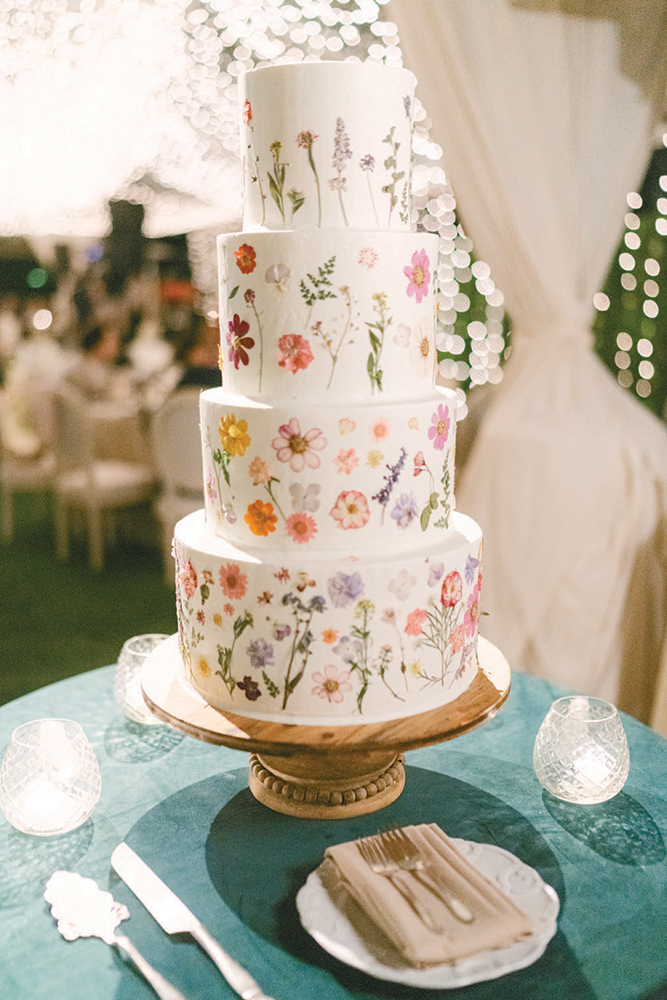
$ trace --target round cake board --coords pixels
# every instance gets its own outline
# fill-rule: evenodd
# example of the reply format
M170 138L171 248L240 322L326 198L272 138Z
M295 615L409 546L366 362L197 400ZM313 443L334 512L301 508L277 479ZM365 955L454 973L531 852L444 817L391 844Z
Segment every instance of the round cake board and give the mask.
M380 810L399 796L405 784L403 751L454 739L493 717L508 697L511 679L510 665L498 649L480 636L478 645L479 669L470 687L452 702L423 713L392 720L340 726L318 726L271 722L220 711L207 704L185 678L176 634L150 653L141 676L144 701L155 715L173 728L203 741L250 753L250 789L258 800L275 811L304 818L342 818Z

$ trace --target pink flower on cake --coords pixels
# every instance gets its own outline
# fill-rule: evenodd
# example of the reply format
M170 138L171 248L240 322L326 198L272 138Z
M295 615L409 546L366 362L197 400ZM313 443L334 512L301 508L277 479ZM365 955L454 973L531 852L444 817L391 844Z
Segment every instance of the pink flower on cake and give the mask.
M451 633L450 640L453 653L458 653L463 647L465 643L465 633L463 624L459 624Z
M272 445L279 461L288 463L293 472L301 472L306 466L311 469L317 469L320 465L320 458L314 453L323 449L328 445L320 429L314 428L302 434L299 421L293 417L289 422L279 427L279 436L273 440Z
M376 442L381 442L387 440L390 435L390 426L389 421L385 418L379 418L372 423L370 427L370 432L372 439Z
M248 473L254 485L267 485L271 478L270 470L268 464L257 455L250 463L248 467Z
M378 260L378 252L372 247L368 246L360 249L358 260L359 265L369 270L374 267Z
M232 616L234 613L234 606L230 603L227 602L223 607L223 611L229 616Z
M278 518L271 503L266 503L259 499L248 506L244 519L253 534L260 537L267 537L270 533L274 532Z
M341 449L338 455L334 458L333 463L336 467L338 473L343 473L350 475L354 469L359 465L359 459L354 449Z
M464 627L466 635L473 636L477 629L480 616L480 609L479 600L480 592L479 585L476 585L468 599L466 610L464 616Z
M419 451L414 457L414 466L413 475L417 476L424 471L428 471L428 468L425 462L424 456L422 451Z
M310 515L301 512L297 512L288 517L286 523L287 532L291 539L298 543L307 543L313 538L317 531L317 526L315 521Z
M304 370L310 365L314 358L309 341L299 334L288 334L280 338L278 342L279 356L278 365L295 374L298 370Z
M414 296L417 303L421 302L423 298L427 295L429 282L431 277L429 269L429 259L425 249L414 253L411 260L411 265L404 267L404 274L408 279L407 296Z
M442 585L441 594L441 603L446 607L453 607L461 601L462 593L462 579L458 571L451 571L445 578Z
M364 495L358 491L352 490L340 493L330 513L339 526L345 530L363 528L370 518L370 513L367 501Z
M342 418L339 422L339 430L341 435L353 432L356 427L356 422L348 418Z
M234 364L234 368L238 370L240 364L247 366L249 363L249 356L247 352L253 347L255 342L252 337L247 336L250 328L246 320L241 320L238 314L234 314L233 319L228 322L228 332L226 336L228 347L228 359Z
M252 119L252 110L250 101L246 99L244 102L242 115L243 117L243 122L248 125Z
M256 264L256 252L253 247L248 244L242 244L238 250L234 251L234 255L238 267L243 274L248 274L255 270Z
M311 148L313 143L320 137L311 130L302 130L297 136L296 142L299 147L307 150Z
M222 591L229 598L233 600L237 600L241 598L246 594L247 588L247 576L241 572L238 564L228 564L220 568L219 573L219 580ZM227 608L231 606L226 605L224 609L228 614Z
M213 472L209 470L206 475L204 488L206 495L211 501L215 501L217 498L216 481Z
M450 420L448 412L446 408L443 404L439 404L436 411L432 416L431 421L431 425L428 430L428 437L433 443L435 450L443 450L448 437L450 425Z
M191 562L187 560L178 574L178 581L180 586L185 590L186 594L189 598L193 597L196 591L197 585L197 574Z
M333 665L327 665L324 670L313 673L312 678L315 683L311 693L325 699L330 703L341 703L346 693L352 690L352 685L350 681L351 675L349 671L339 670Z
M417 608L408 614L405 629L406 634L414 636L418 636L422 634L424 622L426 621L428 613L425 609L421 609Z

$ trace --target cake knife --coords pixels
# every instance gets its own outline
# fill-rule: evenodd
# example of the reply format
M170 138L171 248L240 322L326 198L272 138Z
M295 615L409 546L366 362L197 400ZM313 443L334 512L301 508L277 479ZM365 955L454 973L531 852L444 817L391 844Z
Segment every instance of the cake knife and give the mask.
M127 844L122 843L116 847L111 856L112 867L168 934L181 933L190 933L212 959L231 987L245 1000L273 1000L264 993L250 974L228 955L197 918L172 891Z

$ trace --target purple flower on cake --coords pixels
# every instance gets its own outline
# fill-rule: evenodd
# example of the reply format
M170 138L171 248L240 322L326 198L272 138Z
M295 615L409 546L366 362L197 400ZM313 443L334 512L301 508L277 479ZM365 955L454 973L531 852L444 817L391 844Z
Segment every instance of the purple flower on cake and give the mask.
M367 500L363 494L355 490L341 492L329 514L337 521L339 526L345 530L363 528L370 518L370 513Z
M351 663L358 662L363 655L364 647L361 639L352 639L348 636L343 636L337 645L333 647L333 652L340 656L344 662Z
M363 579L359 573L347 574L341 571L328 580L328 592L333 606L339 608L345 607L357 599L362 595L364 588Z
M406 600L417 581L415 576L410 574L404 567L395 578L391 580L388 586L390 592L394 593L398 600Z
M274 661L273 647L263 638L257 638L249 643L246 652L249 657L251 665L255 668L262 668L273 665Z
M445 578L442 585L441 594L441 602L444 607L453 607L458 604L462 597L462 580L458 571L451 571Z
M422 633L424 623L428 616L428 612L424 609L417 608L408 614L405 629L406 634L414 636L418 636Z
M233 319L228 322L228 332L226 337L228 346L228 358L234 365L235 369L238 369L240 364L247 366L249 363L249 356L247 352L253 347L255 342L252 337L247 336L250 328L246 320L241 320L238 314L234 314Z
M439 582L443 575L444 571L444 563L438 563L429 568L428 581L428 586L433 587Z
M313 483L304 488L302 484L298 483L292 483L289 488L292 499L292 510L301 512L306 511L312 513L316 512L320 506L319 496L321 489L320 484Z
M314 356L309 341L300 334L288 334L281 337L278 342L279 356L278 365L295 374L298 370L305 370L313 362Z
M338 473L343 473L350 475L354 469L359 465L359 459L354 449L342 449L337 456L333 459L333 463L336 467Z
M360 169L364 171L373 171L375 166L375 159L371 154L367 154L360 158L359 165Z
M477 645L476 641L474 641L465 646L462 654L460 664L455 674L454 679L459 679L471 665L475 664L476 657Z
M479 565L479 560L469 555L468 555L464 571L464 576L467 584L471 585L474 579L476 570Z
M289 288L290 268L283 263L277 263L269 267L265 273L265 281L271 290L282 296L286 294Z
M448 437L450 426L450 419L447 409L443 404L439 404L436 411L432 416L431 421L431 425L428 430L428 436L436 450L443 450Z
M420 517L416 501L412 494L403 493L399 498L391 513L391 518L395 520L399 528L406 529L416 520Z
M281 641L288 637L291 633L291 627L289 624L275 623L273 630L273 638L277 641Z
M311 469L317 469L320 465L320 458L314 453L323 449L328 445L320 429L314 428L302 434L299 421L293 417L289 422L279 427L279 436L272 441L272 447L276 450L276 454L279 461L288 463L293 472L302 472L306 466Z
M409 297L414 296L417 303L421 302L428 292L428 287L431 276L429 269L430 262L427 254L425 250L417 251L412 255L411 264L404 267L403 271L408 280L408 286L406 292Z
M302 512L295 512L286 519L286 529L289 536L293 541L301 544L309 542L317 532L317 525L315 521L309 514Z
M257 684L248 674L237 685L239 689L243 691L247 700L251 701L255 701L262 695Z
M333 665L327 665L322 672L313 672L312 679L314 683L311 693L325 699L330 703L341 703L346 693L352 690L352 685L350 681L351 675L349 671L340 671Z

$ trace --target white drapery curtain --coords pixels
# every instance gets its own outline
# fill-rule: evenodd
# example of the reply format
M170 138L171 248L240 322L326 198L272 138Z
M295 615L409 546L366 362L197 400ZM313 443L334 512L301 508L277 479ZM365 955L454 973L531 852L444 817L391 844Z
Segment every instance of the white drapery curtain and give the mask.
M622 232L627 193L641 184L664 103L667 56L667 5L659 0L392 0L388 11L398 27L405 64L417 74L419 96L433 122L431 136L444 147L443 164L457 199L458 212L478 256L489 264L513 324L513 351L503 380L487 412L457 488L457 506L480 522L485 532L484 631L517 668L617 702L640 717L647 717L667 624L665 526L667 510L667 433L663 425L614 381L592 350L593 294L600 289Z

